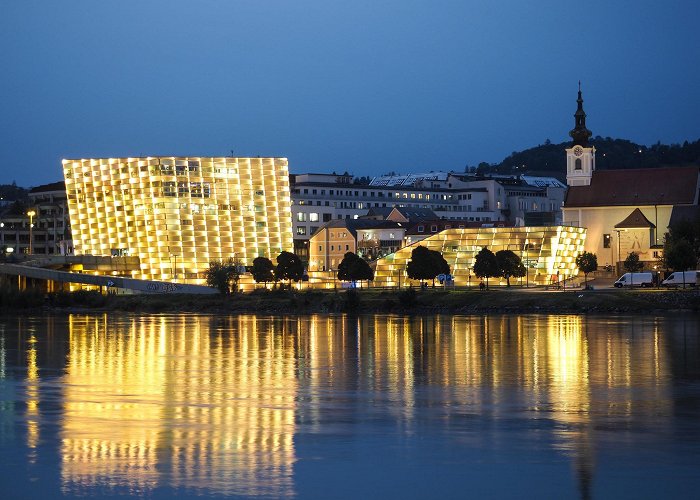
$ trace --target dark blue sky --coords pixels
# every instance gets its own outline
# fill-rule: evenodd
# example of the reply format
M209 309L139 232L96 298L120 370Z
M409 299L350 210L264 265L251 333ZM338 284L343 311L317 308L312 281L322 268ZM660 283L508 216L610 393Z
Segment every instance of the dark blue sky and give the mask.
M153 155L224 155L289 157L292 172L347 170L357 175L433 170L462 170L466 164L499 161L512 152L550 140L563 141L572 127L578 79L582 80L589 128L597 135L626 138L645 144L700 139L700 1L589 1L353 0L278 0L0 1L0 151L2 166L1 182L30 186L62 179L60 158Z

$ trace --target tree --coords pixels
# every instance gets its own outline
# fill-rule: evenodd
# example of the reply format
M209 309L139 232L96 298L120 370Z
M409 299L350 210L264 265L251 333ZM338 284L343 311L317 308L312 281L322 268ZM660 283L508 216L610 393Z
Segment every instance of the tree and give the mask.
M625 270L630 273L635 273L643 269L643 263L639 259L639 255L634 252L630 252L623 264ZM633 282L634 276L631 274L630 279L630 286L633 286Z
M271 260L265 257L258 257L253 260L252 273L254 280L258 283L267 283L275 280L275 267Z
M448 275L452 272L451 271L449 265L442 254L437 251L431 251L431 257L433 262L433 266L436 268L437 272L436 276L441 274ZM435 277L433 277L433 287L434 285L434 281Z
M408 277L415 280L420 280L422 282L427 279L431 279L438 274L435 270L430 267L432 263L430 250L424 246L420 245L412 250L411 256L411 260L407 263L406 270Z
M695 267L698 260L700 260L700 216L693 219L682 219L669 228L669 233L665 236L664 243L664 255L668 254L668 249L681 240L684 240L690 244L690 252L695 258L696 262L688 267ZM667 261L664 257L667 268L674 268ZM688 248L684 244L681 248Z
M449 266L440 252L432 250L420 245L412 250L411 259L406 266L406 272L410 279L420 280L422 284L425 280L433 280L440 274L449 274L450 270Z
M221 294L227 295L236 291L240 277L239 267L232 257L224 261L211 261L206 272L206 279L207 285L218 289Z
M685 239L682 238L664 245L664 260L667 266L676 271L685 271L696 266L697 260L692 244ZM683 274L683 286L685 289L685 274Z
M495 254L485 246L477 254L475 257L474 272L478 278L486 278L486 285L488 288L488 277L496 277L500 276L498 264Z
M303 263L300 258L296 254L286 251L282 251L277 258L277 266L275 272L276 278L280 280L288 280L291 288L291 280L298 281L302 279L304 272L304 268Z
M597 256L590 252L583 252L577 256L575 262L580 272L584 272L584 279L585 287L588 288L587 281L587 274L592 272L596 270L598 265L597 262Z
M374 277L374 272L366 261L353 252L347 252L338 267L338 279L342 281L357 281L366 280L371 281Z
M526 269L522 263L520 257L511 250L499 250L495 255L499 271L499 275L505 277L507 282L507 286L510 287L510 277L520 277L525 276Z

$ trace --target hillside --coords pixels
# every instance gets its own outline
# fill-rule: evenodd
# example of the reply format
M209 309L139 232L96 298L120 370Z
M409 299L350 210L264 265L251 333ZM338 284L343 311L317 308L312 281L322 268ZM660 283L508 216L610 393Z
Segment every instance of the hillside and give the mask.
M650 147L634 143L628 140L597 136L590 142L596 149L596 169L652 168L666 166L700 165L700 140L693 142L686 141L682 144L666 145L658 143ZM571 145L570 140L556 145L546 140L544 144L518 152L514 152L500 163L491 165L482 162L476 171L485 173L518 174L526 173L566 177L566 158L563 150Z

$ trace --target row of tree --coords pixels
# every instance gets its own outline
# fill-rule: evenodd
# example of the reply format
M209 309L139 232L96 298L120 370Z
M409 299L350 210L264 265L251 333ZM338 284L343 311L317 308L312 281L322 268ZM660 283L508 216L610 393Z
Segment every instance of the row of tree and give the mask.
M250 268L247 268L232 258L222 261L211 261L206 274L207 285L216 288L223 294L230 294L237 290L241 274L247 271L251 272L255 281L261 283L279 282L287 280L291 286L292 281L302 281L305 276L303 263L300 257L291 252L283 251L276 257L277 265L274 265L270 259L265 257L257 257Z
M293 253L282 251L276 259L276 265L267 257L259 257L253 260L253 265L247 269L231 258L226 261L212 261L207 272L207 284L226 294L236 290L242 272L250 271L255 281L261 283L301 281L306 277L303 263L300 257ZM665 238L663 258L660 264L675 271L685 271L696 267L700 259L700 219L681 222L671 227ZM511 250L501 250L494 253L485 246L475 255L474 273L478 278L485 279L487 288L489 278L505 278L508 287L512 277L519 278L525 276L527 271L519 256ZM422 281L435 280L439 275L450 275L450 267L440 252L419 245L412 250L411 258L406 267L406 273L410 279ZM374 277L374 272L367 262L353 252L347 252L338 267L338 280L351 282L372 281ZM583 252L576 257L576 266L584 275L584 283L587 288L588 274L596 270L598 266L596 255L590 252ZM631 252L622 265L627 272L638 272L644 268L637 253Z

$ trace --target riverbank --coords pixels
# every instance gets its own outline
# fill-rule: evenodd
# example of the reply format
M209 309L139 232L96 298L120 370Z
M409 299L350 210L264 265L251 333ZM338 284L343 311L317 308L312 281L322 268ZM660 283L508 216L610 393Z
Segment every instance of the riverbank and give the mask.
M7 290L0 292L0 311L5 315L32 312L68 313L117 311L139 313L200 313L223 314L251 313L282 314L346 312L416 314L439 313L465 314L486 313L617 313L653 314L675 311L700 311L700 293L695 290L591 290L551 291L527 289L456 290L430 289L423 290L339 290L320 291L260 290L250 293L238 293L230 296L212 295L102 295L96 292L81 292L47 294L31 291L19 292Z

